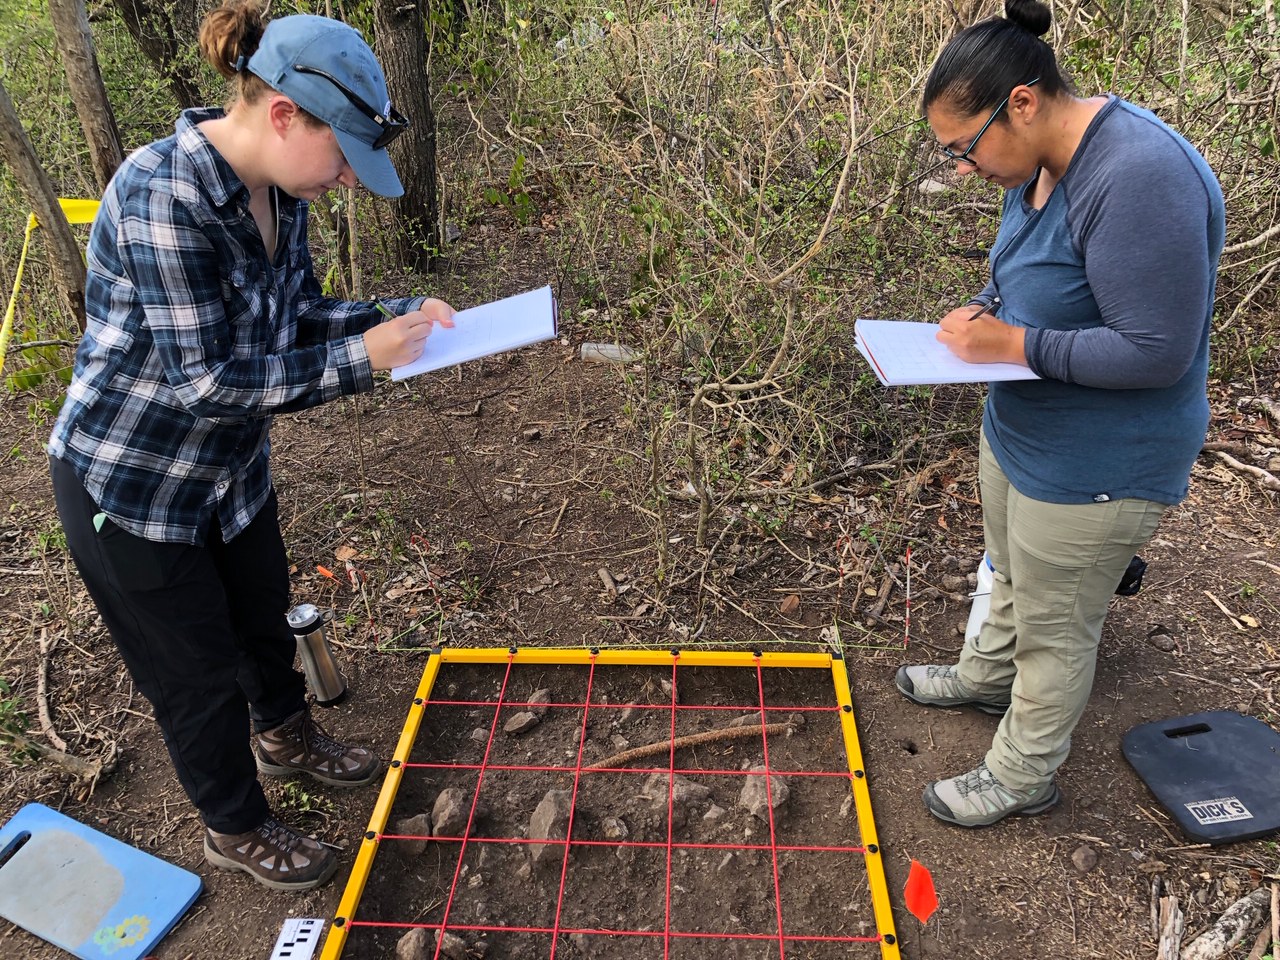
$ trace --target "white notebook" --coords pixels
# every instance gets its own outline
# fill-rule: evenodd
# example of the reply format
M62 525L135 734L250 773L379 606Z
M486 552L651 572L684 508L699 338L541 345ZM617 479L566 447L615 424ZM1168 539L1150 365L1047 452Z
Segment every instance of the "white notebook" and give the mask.
M859 318L855 323L855 344L880 382L887 386L985 382L1039 379L1028 367L1010 363L969 363L960 359L936 339L939 324L906 321Z
M555 337L557 332L557 307L550 285L532 291L457 312L454 317L454 328L433 326L422 354L417 360L391 370L392 379L398 381L415 375L544 341Z

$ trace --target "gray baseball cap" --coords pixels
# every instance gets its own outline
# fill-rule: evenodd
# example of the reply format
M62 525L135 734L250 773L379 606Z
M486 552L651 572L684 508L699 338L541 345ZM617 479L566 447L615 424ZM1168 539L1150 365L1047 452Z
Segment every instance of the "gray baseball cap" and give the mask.
M386 197L399 197L405 192L385 147L409 125L409 121L391 107L385 76L370 48L356 30L338 21L315 15L292 15L269 21L256 52L247 60L247 69L332 128L344 155L360 182L373 193Z

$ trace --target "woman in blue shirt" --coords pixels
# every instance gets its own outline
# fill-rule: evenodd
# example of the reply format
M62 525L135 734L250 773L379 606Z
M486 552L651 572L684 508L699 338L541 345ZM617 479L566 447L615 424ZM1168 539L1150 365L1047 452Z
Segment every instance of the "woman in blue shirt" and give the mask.
M87 330L77 351L73 379L48 445L55 495L72 556L138 688L151 703L181 783L205 822L204 855L215 866L244 871L273 889L308 889L326 881L338 866L330 850L273 818L256 775L306 774L336 787L374 781L381 766L370 750L334 741L311 720L285 615L289 600L288 568L268 459L271 417L372 388L374 373L418 358L434 322L451 327L453 310L440 300L387 300L395 318L385 321L375 305L325 298L314 276L307 241L308 202L357 180L384 197L403 193L385 147L409 122L390 107L383 71L359 34L342 23L316 16L288 16L265 25L257 0L237 0L209 14L201 29L201 53L236 86L230 108L185 111L172 135L130 155L108 187L88 245Z
M964 646L958 664L903 666L896 685L911 701L932 706L970 705L1003 717L985 760L970 772L929 785L923 799L934 816L964 827L986 826L1012 814L1040 814L1060 800L1055 778L1090 693L1107 604L1135 552L1150 539L1163 513L1186 496L1191 466L1203 443L1209 417L1206 390L1209 336L1218 261L1224 243L1224 205L1216 179L1198 151L1151 113L1112 96L1075 97L1042 36L1050 28L1050 11L1038 0L1006 0L1006 17L982 21L954 37L933 66L923 97L927 118L945 154L960 172L1005 187L1002 222L990 254L990 283L967 304L942 317L938 339L965 361L1023 363L1041 379L990 384L983 420L980 463L986 549L995 571L990 614L978 637Z

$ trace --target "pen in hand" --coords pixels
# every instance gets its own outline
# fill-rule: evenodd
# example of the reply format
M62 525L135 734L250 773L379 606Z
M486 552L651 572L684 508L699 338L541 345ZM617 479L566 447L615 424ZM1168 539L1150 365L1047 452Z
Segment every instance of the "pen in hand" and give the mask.
M981 308L971 316L968 318L970 322L974 321L995 307L998 301L994 300L981 306Z
M375 309L387 319L395 319L396 315L392 310L379 300L374 300L373 303Z

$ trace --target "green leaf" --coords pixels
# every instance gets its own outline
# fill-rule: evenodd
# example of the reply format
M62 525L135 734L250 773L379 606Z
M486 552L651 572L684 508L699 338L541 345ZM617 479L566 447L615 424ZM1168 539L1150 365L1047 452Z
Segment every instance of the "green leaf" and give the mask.
M11 392L18 392L33 389L41 384L45 378L44 372L35 368L30 368L23 370L17 371L9 375L6 379L6 384Z

